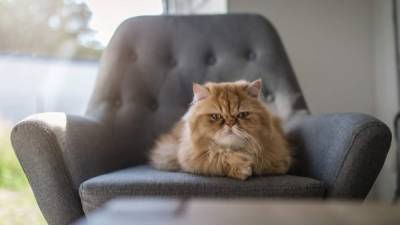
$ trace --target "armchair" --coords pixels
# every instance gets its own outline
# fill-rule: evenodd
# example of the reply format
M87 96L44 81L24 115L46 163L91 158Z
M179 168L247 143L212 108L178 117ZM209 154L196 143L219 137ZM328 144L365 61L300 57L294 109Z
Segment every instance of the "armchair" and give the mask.
M132 18L122 23L115 33L103 55L98 80L84 117L61 113L46 113L30 116L15 126L11 136L13 147L31 185L38 203L48 223L60 225L68 224L112 198L119 196L169 196L192 197L221 197L230 198L241 197L304 198L308 197L324 199L335 198L351 198L364 199L383 165L391 140L391 133L387 126L373 117L357 113L310 115L296 78L279 37L272 25L264 17L248 14L190 16L151 16ZM146 165L146 154L156 137L167 130L183 115L192 98L191 87L192 82L219 81L231 81L241 79L253 80L263 78L263 92L266 103L285 121L285 130L293 148L296 164L287 176L254 177L244 182L226 178L206 177L176 172L157 171Z

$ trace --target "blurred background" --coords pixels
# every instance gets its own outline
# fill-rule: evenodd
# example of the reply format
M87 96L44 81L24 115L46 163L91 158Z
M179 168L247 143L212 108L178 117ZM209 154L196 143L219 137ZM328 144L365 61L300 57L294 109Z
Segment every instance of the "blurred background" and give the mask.
M30 220L32 225L46 224L40 213L25 177L13 153L9 139L10 130L14 124L30 114L51 111L61 111L73 114L83 114L95 81L101 54L118 25L126 18L143 15L178 14L204 14L246 12L259 13L270 19L280 34L311 110L315 114L330 112L362 112L376 116L392 128L393 119L398 109L394 29L392 17L393 2L389 0L191 0L0 0L0 225L23 224ZM371 201L375 200L390 202L393 198L395 187L396 170L395 149L393 144L385 165L369 197Z

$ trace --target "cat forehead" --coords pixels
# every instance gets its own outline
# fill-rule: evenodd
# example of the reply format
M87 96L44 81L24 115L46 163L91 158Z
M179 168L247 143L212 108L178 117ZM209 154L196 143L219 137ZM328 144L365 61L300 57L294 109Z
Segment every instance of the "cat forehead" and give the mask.
M223 96L239 95L243 95L247 93L246 90L248 84L244 83L238 83L234 82L236 83L212 83L206 84L206 87L209 91L211 95L222 97Z
M207 89L209 93L209 97L201 101L196 104L196 111L200 113L236 113L239 111L254 111L253 108L259 107L257 100L249 96L247 88L250 83L243 80L233 82L227 82L217 83L209 82L204 85Z
M205 112L208 113L221 113L225 114L236 113L243 110L247 110L252 107L250 106L252 105L249 99L246 95L241 95L236 93L226 92L222 92L218 94L220 95L213 95L209 98L203 101L200 105L200 109Z

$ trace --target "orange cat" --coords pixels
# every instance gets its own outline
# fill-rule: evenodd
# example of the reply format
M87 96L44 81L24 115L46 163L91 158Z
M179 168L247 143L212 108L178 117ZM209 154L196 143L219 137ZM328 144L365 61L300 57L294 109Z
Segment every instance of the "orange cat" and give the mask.
M192 173L216 176L226 176L238 179L244 180L253 174L259 175L270 174L283 174L287 172L292 162L291 155L280 124L280 120L269 112L265 104L258 98L261 90L261 80L257 80L251 83L243 81L220 83L208 83L204 85L193 84L194 100L188 111L169 133L160 136L150 154L150 164L157 169L176 171L181 170Z

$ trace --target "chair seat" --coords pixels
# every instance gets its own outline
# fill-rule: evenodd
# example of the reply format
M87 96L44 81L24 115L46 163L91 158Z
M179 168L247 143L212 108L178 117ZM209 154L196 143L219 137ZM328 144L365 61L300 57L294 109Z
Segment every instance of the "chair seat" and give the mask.
M113 198L121 196L146 196L185 197L220 197L224 198L253 197L290 198L298 197L303 198L307 197L322 198L325 192L325 188L323 182L309 178L290 175L278 176L274 176L252 177L245 181L241 181L223 177L212 177L202 176L179 172L170 172L157 170L147 165L142 165L98 176L90 179L82 183L79 191L83 208L86 213L100 206L107 201Z

